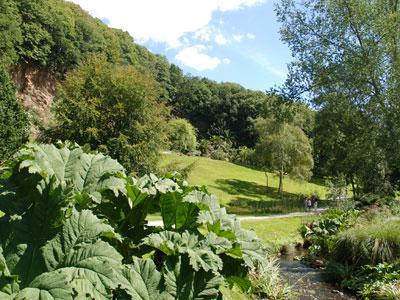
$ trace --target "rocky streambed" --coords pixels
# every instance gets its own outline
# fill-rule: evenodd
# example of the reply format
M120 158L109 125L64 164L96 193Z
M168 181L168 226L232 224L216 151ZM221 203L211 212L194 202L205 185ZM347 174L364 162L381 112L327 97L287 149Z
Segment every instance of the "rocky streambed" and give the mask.
M299 253L288 255L282 255L280 258L279 263L283 279L289 284L297 295L299 300L328 300L357 299L353 295L349 295L344 293L329 283L324 281L321 271L308 266L301 262L294 259L295 255Z

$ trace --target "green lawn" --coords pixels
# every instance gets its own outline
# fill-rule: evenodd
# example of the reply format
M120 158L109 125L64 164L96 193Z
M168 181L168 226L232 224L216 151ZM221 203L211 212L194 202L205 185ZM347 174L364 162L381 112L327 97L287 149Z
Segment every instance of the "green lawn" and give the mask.
M269 182L269 188L266 187L266 177L264 172L241 166L230 162L214 160L208 158L179 155L174 153L169 154L163 154L162 159L161 166L165 166L173 162L177 164L180 168L195 162L195 166L189 176L188 180L191 184L207 186L210 192L218 197L220 203L226 205L229 211L238 214L261 214L282 213L301 210L303 206L302 201L298 199L301 194L309 195L315 191L324 199L326 190L324 186L312 183L295 181L285 176L284 181L284 197L282 200L277 192L278 182L278 177L274 174L268 172Z
M257 233L258 237L265 241L266 244L272 246L272 248L277 249L283 245L293 244L302 240L302 239L298 231L299 227L306 222L311 220L315 216L308 216L306 217L299 217L277 218L265 220L249 221L241 221L242 227L248 229L253 229Z

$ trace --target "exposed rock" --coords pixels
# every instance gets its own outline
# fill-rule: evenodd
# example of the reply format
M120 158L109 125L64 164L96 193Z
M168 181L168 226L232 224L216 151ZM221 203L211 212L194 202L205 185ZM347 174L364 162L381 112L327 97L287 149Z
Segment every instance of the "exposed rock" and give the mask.
M13 69L12 76L17 89L17 95L22 101L24 107L29 111L34 112L39 119L44 125L48 122L51 116L51 110L50 110L56 91L56 87L59 80L56 75L43 68L39 68L31 66L26 66L19 65Z

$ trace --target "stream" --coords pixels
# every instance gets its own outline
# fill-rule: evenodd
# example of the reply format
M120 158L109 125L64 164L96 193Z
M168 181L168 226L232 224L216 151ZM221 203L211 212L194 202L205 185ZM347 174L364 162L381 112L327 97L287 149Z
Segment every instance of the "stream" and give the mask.
M353 295L349 295L344 293L329 283L325 282L322 276L321 271L310 267L297 260L293 260L295 256L301 254L301 251L290 255L283 255L280 257L279 264L283 279L289 284L297 295L299 300L328 300L357 299Z

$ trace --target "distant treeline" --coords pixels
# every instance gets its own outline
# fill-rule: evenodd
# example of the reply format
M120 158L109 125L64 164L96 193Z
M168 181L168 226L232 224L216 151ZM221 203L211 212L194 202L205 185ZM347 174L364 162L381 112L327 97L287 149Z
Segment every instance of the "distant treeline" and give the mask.
M178 66L169 63L165 57L153 54L144 47L135 43L133 39L128 33L118 29L109 28L100 20L92 17L78 6L72 3L60 0L0 0L0 38L2 42L0 46L0 52L1 60L8 65L15 64L35 66L39 68L46 68L61 75L77 66L82 59L94 54L100 54L105 56L109 62L119 64L131 65L151 73L158 83L161 89L159 98L172 107L173 115L186 118L196 127L200 138L206 138L214 135L223 136L232 140L236 146L244 145L252 147L256 141L256 135L252 120L256 118L265 102L270 98L270 94L260 91L253 91L234 83L219 83L206 79L183 74L182 70Z

